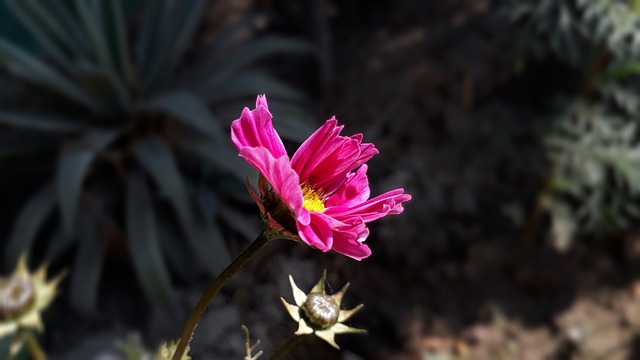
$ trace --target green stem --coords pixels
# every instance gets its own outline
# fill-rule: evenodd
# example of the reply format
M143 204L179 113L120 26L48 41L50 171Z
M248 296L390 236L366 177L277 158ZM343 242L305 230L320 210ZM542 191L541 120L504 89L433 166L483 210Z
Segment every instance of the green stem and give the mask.
M31 331L25 331L24 335L24 339L28 350L32 356L32 360L48 360L44 352L35 338Z
M192 311L185 325L178 346L172 360L181 360L193 337L194 333L199 321L213 299L225 284L230 280L232 276L242 268L248 260L260 250L270 239L270 237L267 230L262 232L254 242L232 261L218 277L214 281L204 293L195 307Z
M269 360L278 360L288 353L302 340L303 336L301 335L295 335L289 339L276 353L269 358Z

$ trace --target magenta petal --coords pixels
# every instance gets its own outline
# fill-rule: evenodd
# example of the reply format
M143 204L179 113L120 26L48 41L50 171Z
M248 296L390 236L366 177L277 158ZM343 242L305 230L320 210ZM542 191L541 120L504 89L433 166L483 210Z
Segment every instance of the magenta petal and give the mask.
M286 155L286 151L282 142L272 124L272 116L268 109L268 106L265 95L262 95L257 98L255 109L251 111L247 108L244 109L240 118L232 122L231 129L231 138L238 150L247 147L261 147L265 148L271 153L274 158L279 158L284 155Z
M313 184L327 193L331 193L337 190L346 180L346 176L353 168L352 164L357 160L359 154L358 143L350 139L338 139L335 145L322 161L316 162L312 172L308 178L309 183Z
M336 239L336 241L339 241L339 244L335 244L333 250L341 254L359 261L370 256L372 252L366 244L352 241L353 240L346 240L344 241Z
M331 193L338 189L346 179L346 175L373 156L368 146L364 148L367 152L363 158L361 141L363 135L356 135L352 137L338 136L344 126L337 126L337 120L333 118L326 121L324 125L313 134L301 146L292 158L292 166L300 176L302 182L308 182L317 188L321 189L326 193Z
M301 145L292 158L292 166L303 180L307 180L314 169L316 164L323 159L328 153L329 147L333 146L333 141L338 135L342 128L337 126L337 120L332 119L326 121L324 125L317 130Z
M360 155L356 160L353 165L352 164L353 168L354 169L360 166L365 163L373 157L373 156L378 154L379 152L372 143L363 143L365 144L360 144Z
M332 219L318 212L310 212L310 222L306 225L302 225L299 221L297 225L299 237L308 244L325 252L330 251L334 241L333 238L334 234L331 225Z
M341 206L346 207L354 206L364 202L369 198L370 194L368 179L366 173L368 168L367 165L363 165L356 171L358 172L348 174L345 182L337 191L326 200L325 207Z
M325 209L324 212L341 221L357 216L361 218L366 223L376 220L387 215L398 214L403 211L402 203L410 200L412 196L404 193L404 189L396 189L383 194L354 206L337 206Z
M309 212L303 207L303 196L302 191L299 185L299 177L291 167L289 160L287 156L282 156L276 159L272 155L267 149L260 147L253 148L248 147L240 149L239 154L265 177L281 200L289 207L296 216L296 220L302 224L309 224Z
M363 243L369 234L369 230L361 219L356 218L353 225L349 225L348 227L341 227L334 232L334 237L333 250L339 253L359 261L371 255L371 250L367 245Z

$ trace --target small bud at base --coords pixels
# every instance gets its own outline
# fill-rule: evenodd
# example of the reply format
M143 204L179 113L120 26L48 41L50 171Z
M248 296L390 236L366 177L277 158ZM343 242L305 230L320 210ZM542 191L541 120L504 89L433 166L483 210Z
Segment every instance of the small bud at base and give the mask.
M317 327L319 329L324 329L335 325L338 321L340 311L340 307L331 296L323 293L310 293L301 307L301 310L304 316L308 321L310 325Z

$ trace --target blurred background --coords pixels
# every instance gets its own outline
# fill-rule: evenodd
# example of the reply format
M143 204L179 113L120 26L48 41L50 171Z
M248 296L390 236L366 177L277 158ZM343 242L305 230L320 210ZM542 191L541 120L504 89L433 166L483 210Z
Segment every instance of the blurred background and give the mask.
M297 329L277 298L292 299L287 277L291 273L304 291L310 289L326 267L329 285L335 289L352 282L343 307L366 306L349 324L369 330L367 336L339 335L340 352L311 336L292 352L290 359L524 359L640 359L640 131L640 0L349 0L190 0L1 0L0 9L0 268L8 274L22 252L28 252L32 268L46 261L54 272L69 269L59 297L44 316L46 330L39 338L51 359L122 359L118 344L138 336L143 345L153 349L160 341L177 338L187 315L213 277L260 232L258 211L244 189L244 177L256 174L238 157L229 137L229 125L259 94L266 93L274 121L290 152L325 120L335 114L348 134L361 133L381 151L370 163L369 176L374 195L401 186L414 197L403 214L374 223L368 242L374 254L362 262L288 242L271 244L231 281L204 316L191 346L194 359L241 359L244 355L244 323L268 356Z

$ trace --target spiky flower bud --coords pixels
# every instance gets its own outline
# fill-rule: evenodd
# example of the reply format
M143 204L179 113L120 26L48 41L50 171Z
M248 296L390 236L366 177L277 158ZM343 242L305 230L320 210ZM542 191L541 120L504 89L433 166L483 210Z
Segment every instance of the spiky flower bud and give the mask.
M323 293L310 293L301 307L303 315L309 324L318 329L324 329L332 326L338 322L340 307L331 296Z
M38 330L42 330L43 326L41 320L41 312L51 303L57 292L57 288L63 276L62 274L47 282L46 266L42 266L33 273L28 270L27 265L26 256L22 255L19 260L15 271L10 276L0 278L0 338L16 332L19 328L29 328Z
M33 306L35 299L35 289L32 283L28 277L20 276L12 276L8 278L0 278L0 320L5 321L17 318Z
M295 335L314 334L328 343L335 348L340 349L334 340L335 334L348 333L363 333L367 331L354 328L342 324L361 309L363 305L359 305L351 310L341 310L340 307L342 299L349 285L348 282L337 294L330 295L325 292L326 270L321 279L313 288L308 295L297 287L291 275L289 277L296 305L291 304L281 298L284 305L291 317L298 322L299 327Z

